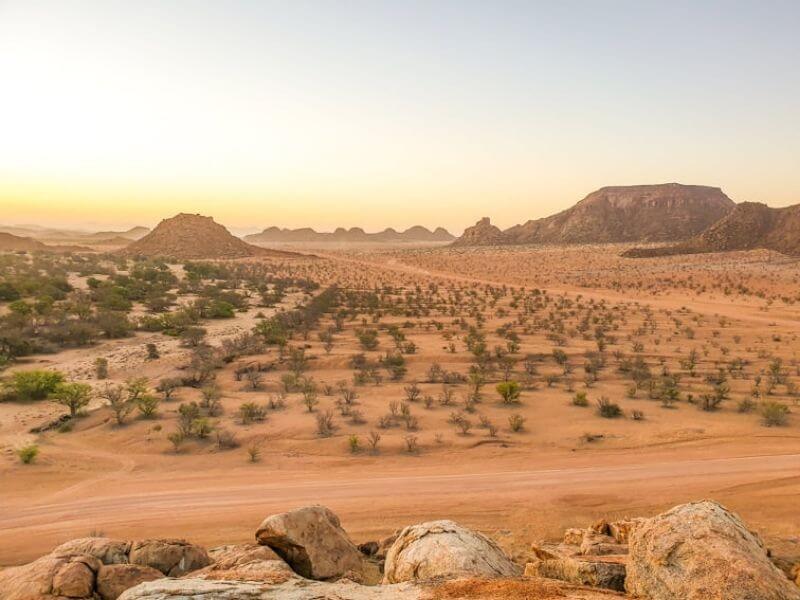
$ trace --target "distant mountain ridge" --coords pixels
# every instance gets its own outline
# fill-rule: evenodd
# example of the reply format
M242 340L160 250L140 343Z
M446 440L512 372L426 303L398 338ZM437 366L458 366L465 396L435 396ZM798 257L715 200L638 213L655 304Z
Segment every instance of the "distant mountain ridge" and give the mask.
M0 231L0 252L55 252L60 253L89 251L92 249L82 246L56 245L49 245L28 237L19 236L6 232Z
M591 193L572 207L556 214L517 225L503 231L495 227L485 218L465 232L454 244L459 245L546 244L603 243L676 241L693 237L734 209L735 203L718 188L712 187L670 183L666 184L605 187Z
M260 233L252 234L242 238L250 243L291 242L332 242L347 243L370 242L388 243L395 242L399 243L414 242L449 242L456 238L442 227L438 227L433 231L421 226L414 226L401 232L388 228L380 232L372 233L366 233L362 228L354 227L347 229L340 227L332 232L318 232L311 228L287 229L273 226L265 229Z
M633 248L622 254L633 258L758 249L772 250L791 256L800 256L800 204L779 208L772 208L762 203L744 202L739 204L727 215L690 240L675 245L649 248Z
M86 243L128 243L139 239L150 232L150 228L139 226L133 227L125 231L106 231L94 232L49 228L30 225L21 225L17 226L0 226L0 231L11 234L43 241L78 241Z

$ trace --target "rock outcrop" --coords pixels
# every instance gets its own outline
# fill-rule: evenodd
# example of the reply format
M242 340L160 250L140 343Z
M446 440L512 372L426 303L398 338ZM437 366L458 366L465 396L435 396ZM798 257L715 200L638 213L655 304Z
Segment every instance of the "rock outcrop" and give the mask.
M163 573L153 568L145 566L132 564L112 564L108 565L101 565L97 572L96 581L96 593L103 600L116 600L124 591L141 583L160 579L164 577Z
M160 571L165 575L172 577L178 577L210 565L212 561L205 549L201 547L182 540L174 539L149 539L132 542L129 554L129 563L151 567Z
M544 244L614 243L627 242L664 242L688 239L698 234L733 210L735 204L718 188L670 183L657 185L617 186L605 187L593 192L569 209L544 218L531 220L503 231L491 227L487 219L483 219L475 226L466 230L464 235L456 241L455 245Z
M467 228L460 237L453 242L453 246L491 246L507 244L509 240L499 228L492 224L488 217L483 217L473 226Z
M425 580L437 578L451 579L461 577L513 577L521 574L521 568L510 560L498 545L486 536L463 527L452 521L442 520L406 527L399 535L387 553L384 569L384 583Z
M368 570L363 555L349 538L342 527L338 518L332 511L322 506L309 506L270 516L261 523L256 533L256 539L259 544L268 546L300 575L310 579L323 580L347 576L351 578L363 578Z
M627 568L626 589L632 595L651 600L800 600L800 589L788 580L784 573L772 564L760 539L746 527L738 517L716 502L705 501L680 505L662 514L639 524L631 534L629 559Z

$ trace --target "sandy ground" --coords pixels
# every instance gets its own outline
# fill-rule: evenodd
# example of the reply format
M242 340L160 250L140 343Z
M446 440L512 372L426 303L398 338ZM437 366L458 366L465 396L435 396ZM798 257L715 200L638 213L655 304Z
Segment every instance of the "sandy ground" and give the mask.
M99 531L116 537L178 536L208 545L251 540L258 522L267 514L310 503L324 503L341 515L343 524L358 541L373 539L412 522L447 517L488 532L521 559L532 540L555 536L566 526L583 525L600 516L647 515L679 502L709 497L726 503L769 539L797 536L800 529L795 503L800 489L800 422L795 400L781 389L773 397L793 408L787 427L763 428L758 414L738 414L735 403L750 392L751 378L730 380L732 398L719 412L707 413L683 402L670 411L642 395L626 398L626 382L611 368L586 392L593 403L601 394L615 398L627 413L641 409L646 419L600 419L592 408L573 407L564 382L524 390L519 406L502 406L491 388L470 418L476 426L463 435L447 421L463 400L464 386L456 386L456 406L411 406L420 428L412 433L399 426L381 431L380 454L348 452L348 436L355 433L363 443L391 400L402 400L407 381L423 381L432 362L464 373L470 362L456 330L457 353L449 352L442 332L420 326L407 330L419 351L407 357L409 372L404 382L359 386L357 404L367 423L354 425L336 412L336 429L332 437L320 438L299 394L289 394L284 408L270 412L265 423L244 426L237 420L237 408L243 401L265 402L278 393L280 372L268 372L262 390L252 391L233 379L233 365L220 372L224 411L217 426L236 432L241 447L220 452L212 441L190 443L179 455L172 452L166 436L174 427L178 403L198 398L197 390L183 389L176 400L162 405L158 420L135 419L123 427L115 427L106 408L93 409L70 433L48 433L37 438L43 452L37 464L23 467L14 460L13 447L30 436L27 429L61 412L53 405L0 404L0 481L0 565L23 563L68 539ZM465 253L440 249L326 252L320 262L292 268L347 288L368 289L388 281L402 287L435 283L450 292L476 290L492 282L546 288L550 294L595 301L627 315L619 330L619 347L629 352L629 337L651 307L657 326L646 337L645 357L674 368L690 347L701 350L701 374L736 355L746 357L750 374L765 370L769 357L781 356L792 380L798 380L796 369L800 310L786 294L798 277L794 264L755 254L738 261L722 254L675 266L686 286L664 279L665 265L620 263L611 250L592 259L591 287L573 276L585 258L584 251L484 250ZM163 350L160 361L144 361L143 346L151 334L139 334L135 339L110 342L108 346L36 358L82 379L98 353L112 357L112 379L143 374L154 382L174 368L180 352L167 337L155 335ZM309 372L317 382L331 384L351 378L348 358L359 349L353 334L357 321L335 336L334 350L327 355L313 333L308 339ZM213 324L212 338L219 338L253 326L250 314ZM540 333L523 335L521 353L549 353L553 345ZM578 359L592 344L578 337L569 339L563 349ZM510 319L494 307L485 309L489 333ZM505 422L514 413L526 417L525 431L514 434ZM261 442L263 455L258 463L247 462L246 445ZM757 293L725 294L727 281L746 284ZM500 426L496 439L477 426L480 415ZM700 376L682 381L682 388L700 394L705 387ZM676 316L693 327L693 338L682 337L672 321ZM317 412L334 407L335 397L320 392ZM405 453L404 438L415 434L421 451ZM420 383L424 394L440 395L442 384ZM615 282L639 277L640 286L621 290ZM576 362L574 388L581 391L582 363ZM384 317L386 323L404 323L406 315ZM380 352L393 347L382 332ZM540 374L553 372L553 364L542 364ZM586 433L603 437L588 443ZM275 360L275 352L256 359Z

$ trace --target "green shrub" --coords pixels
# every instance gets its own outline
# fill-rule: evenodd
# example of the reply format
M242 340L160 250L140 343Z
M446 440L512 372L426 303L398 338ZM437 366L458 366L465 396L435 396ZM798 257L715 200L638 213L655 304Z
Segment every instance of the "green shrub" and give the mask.
M779 426L785 426L787 422L789 410L787 406L777 401L769 401L762 404L760 411L764 425L768 427Z
M36 459L39 453L39 447L35 444L29 444L16 450L16 453L20 461L24 464L32 464Z
M597 403L599 415L605 418L616 418L622 416L622 410L619 405L611 401L606 397L601 397Z
M55 371L35 370L13 373L11 381L11 386L16 397L20 400L27 400L36 401L46 399L56 388L60 384L64 382L64 377L62 373Z

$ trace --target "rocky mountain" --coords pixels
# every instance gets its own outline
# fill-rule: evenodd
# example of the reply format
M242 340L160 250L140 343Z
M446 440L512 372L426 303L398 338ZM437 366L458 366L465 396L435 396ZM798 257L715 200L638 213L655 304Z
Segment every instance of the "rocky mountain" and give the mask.
M501 237L482 220L479 227L470 228L458 241L460 245L612 243L637 241L658 242L674 241L691 238L730 212L736 204L718 188L668 183L670 184L604 187L590 194L571 208L551 216L526 222L503 231Z
M118 253L127 256L160 256L184 259L242 258L269 254L270 251L249 244L234 236L223 226L215 222L213 218L194 214L181 213L171 218L161 221L155 229L142 238L119 250Z
M362 228L354 227L349 229L339 228L332 232L318 232L311 228L289 229L284 229L273 226L265 229L260 233L245 236L245 240L252 243L295 243L299 242L310 243L318 242L335 243L402 243L425 242L449 242L456 238L440 226L433 231L421 226L414 226L401 232L388 228L380 232L372 233L366 233Z
M701 253L758 249L768 249L792 256L800 256L800 204L782 208L772 208L762 203L744 202L739 204L728 214L697 236L683 243L667 246L648 248L634 248L625 252L623 256L636 257L647 257L694 253Z

